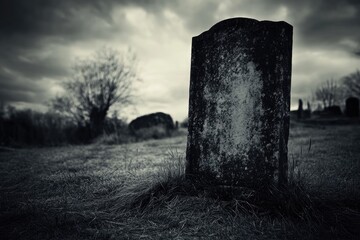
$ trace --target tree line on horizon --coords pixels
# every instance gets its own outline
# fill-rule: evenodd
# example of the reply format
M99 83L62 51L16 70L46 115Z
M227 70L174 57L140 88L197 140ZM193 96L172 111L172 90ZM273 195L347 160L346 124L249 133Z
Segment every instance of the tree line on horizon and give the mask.
M114 106L121 109L135 103L134 84L138 79L136 72L136 55L130 51L121 53L111 48L103 47L87 58L77 59L72 68L72 75L61 85L66 93L56 96L48 102L48 112L42 113L28 109L18 110L11 106L0 105L0 146L25 146L38 145L55 146L65 144L85 144L100 141L115 143L126 143L149 138L161 138L169 135L164 133L159 129L155 128L150 131L143 131L141 135L135 134L129 129L127 124L116 111L109 117L109 110Z
M73 64L72 73L69 79L62 84L65 94L59 95L52 99L48 102L49 111L45 113L41 113L28 109L22 110L18 110L13 107L2 105L0 111L0 145L58 145L66 143L76 144L81 143L88 143L102 135L106 134L117 133L126 134L127 124L116 115L108 118L108 113L111 107L115 105L122 108L132 104L134 100L134 82L138 80L136 72L136 59L135 54L130 51L125 52L121 54L114 49L103 47L87 58L79 59Z
M117 111L110 118L108 115L110 108L114 106L125 108L135 102L134 84L138 79L136 72L136 56L130 51L121 54L114 49L103 47L88 58L77 60L73 66L72 73L68 80L63 83L65 94L56 96L48 103L49 111L45 113L37 112L29 109L19 110L11 106L0 105L0 146L26 146L30 145L51 146L66 144L83 144L90 143L102 136L115 136L117 143L125 143L131 141L132 136L129 132L127 123L119 118ZM334 105L343 100L344 96L351 96L360 97L360 71L358 70L337 81L327 80L316 88L313 94L313 100L321 102L324 108ZM187 127L187 118L179 126Z
M345 100L350 97L355 97L360 99L360 71L356 69L356 71L346 76L336 80L332 79L327 79L317 86L315 90L312 94L312 101L318 103L317 110L325 109L335 105L341 106L345 104Z

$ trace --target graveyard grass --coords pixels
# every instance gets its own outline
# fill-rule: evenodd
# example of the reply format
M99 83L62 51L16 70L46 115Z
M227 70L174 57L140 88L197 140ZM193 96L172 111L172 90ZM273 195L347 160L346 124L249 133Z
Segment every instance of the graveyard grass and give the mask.
M0 152L0 234L2 239L199 239L350 239L356 239L360 233L360 191L359 187L360 179L360 126L306 126L299 124L292 124L290 132L289 149L289 161L291 172L291 185L289 193L285 194L275 191L273 195L274 200L254 202L251 194L232 199L222 199L218 196L210 196L205 189L198 190L183 179L186 142L186 136L124 145L109 145L97 144L89 146L77 146L34 149L8 150ZM283 203L280 195L288 196Z

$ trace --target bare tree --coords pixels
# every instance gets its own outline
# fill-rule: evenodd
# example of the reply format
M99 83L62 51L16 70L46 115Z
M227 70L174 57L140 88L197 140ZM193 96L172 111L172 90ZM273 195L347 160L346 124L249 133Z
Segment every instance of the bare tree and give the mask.
M96 137L102 133L105 119L110 107L115 104L121 105L123 107L131 103L133 98L133 83L136 78L134 66L135 62L135 56L131 52L121 55L115 50L108 48L102 48L91 57L86 59L81 59L74 65L72 77L64 83L65 95L59 96L52 100L51 105L53 109L69 116L79 122L85 122L90 124L91 133L92 137Z
M321 101L323 104L324 108L337 104L341 97L342 93L341 94L342 90L341 88L337 83L337 82L332 79L329 79L324 82L315 90L314 95L315 100Z
M346 89L346 93L348 96L352 96L360 98L360 72L358 69L356 72L352 73L347 76L343 78L343 83Z

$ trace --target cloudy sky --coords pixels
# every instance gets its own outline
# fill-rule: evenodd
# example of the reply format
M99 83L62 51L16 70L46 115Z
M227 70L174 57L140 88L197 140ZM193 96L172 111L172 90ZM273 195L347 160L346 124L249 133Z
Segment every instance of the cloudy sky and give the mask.
M218 21L233 17L248 17L260 20L286 21L294 26L293 68L292 79L292 107L296 106L298 98L305 98L311 95L311 90L320 82L330 78L336 79L360 69L360 0L304 0L300 1L282 0L111 0L107 1L83 0L0 0L0 101L22 107L44 109L44 103L61 91L60 83L68 78L72 64L77 57L86 57L105 45L120 50L130 47L136 52L138 59L138 74L142 81L137 84L137 94L140 98L135 109L128 109L122 113L130 120L137 115L158 111L170 113L175 120L182 120L187 116L188 93L190 70L191 38L208 29Z

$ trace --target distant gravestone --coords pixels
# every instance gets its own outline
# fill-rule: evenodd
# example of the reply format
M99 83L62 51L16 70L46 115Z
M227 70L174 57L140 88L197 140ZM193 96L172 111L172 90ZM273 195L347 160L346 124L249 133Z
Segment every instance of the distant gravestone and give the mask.
M292 50L292 26L284 22L257 21L253 19L235 18L222 21L192 40L192 49L189 112L189 126L188 131L186 177L191 178L199 178L220 185L259 187L266 186L277 182L281 185L287 183L287 146L289 131L289 112Z
M297 117L298 119L302 119L303 117L303 103L302 99L299 99L299 101L297 113Z
M348 97L350 98L346 99L346 107L345 112L346 116L351 117L359 117L359 99L355 97Z

